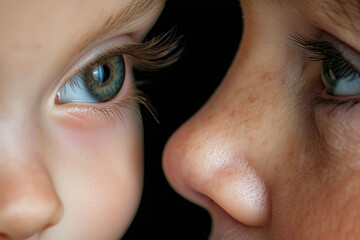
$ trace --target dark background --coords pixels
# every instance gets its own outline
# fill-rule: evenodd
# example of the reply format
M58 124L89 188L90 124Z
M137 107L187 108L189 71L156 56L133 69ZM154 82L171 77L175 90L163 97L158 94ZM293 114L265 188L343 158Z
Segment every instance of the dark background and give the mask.
M158 72L147 74L147 77L152 79L151 84L144 85L141 90L147 94L156 110L160 124L156 122L148 111L142 108L145 137L145 177L143 198L138 212L133 223L123 239L127 240L132 239L168 239L172 240L181 239L207 239L211 226L211 221L207 212L184 199L170 188L164 176L161 165L162 150L167 140L174 131L203 105L219 84L231 63L240 41L242 25L242 17L238 0L168 0L164 10L157 23L148 35L150 39L173 28L177 36L183 36L182 43L184 50L181 57L177 63Z

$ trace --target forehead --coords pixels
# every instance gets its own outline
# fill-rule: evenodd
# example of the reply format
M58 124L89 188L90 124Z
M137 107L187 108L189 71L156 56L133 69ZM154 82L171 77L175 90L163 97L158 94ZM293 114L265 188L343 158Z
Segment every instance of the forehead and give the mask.
M256 11L259 9L270 10L275 14L279 14L279 9L283 12L289 12L299 17L299 20L305 23L309 23L314 26L326 31L331 34L337 37L344 42L346 42L354 48L358 47L360 43L360 0L240 0L243 4Z
M67 44L71 41L71 45L78 43L85 46L89 43L93 42L102 36L107 37L122 34L138 21L145 18L151 14L158 13L160 8L164 4L164 0L63 0L59 1L55 0L12 0L10 1L0 1L0 53L3 55L7 53L15 54L9 50L20 50L37 49L43 47L52 49Z
M55 36L60 37L67 34L71 28L72 35L75 29L80 33L90 29L93 31L97 30L115 19L120 23L128 21L135 17L140 18L141 14L145 14L153 6L160 1L148 0L63 0L59 1L51 0L32 0L28 1L22 0L14 0L10 1L0 1L0 34L2 41L6 39L6 36L12 36L18 39L27 39L31 37L40 39L45 36Z
M346 20L354 20L353 17L356 17L356 19L360 18L360 0L241 0L242 3L256 8L264 8L264 6L274 6L274 5L291 8L295 8L299 10L307 11L315 13L325 13L328 15L348 15L349 18Z
M19 79L18 83L25 84L19 80L32 78L33 81L45 81L45 79L56 79L84 53L106 39L116 36L145 33L143 29L149 27L159 13L164 3L164 0L10 0L0 2L0 88L2 83L1 79ZM134 37L135 42L140 39Z

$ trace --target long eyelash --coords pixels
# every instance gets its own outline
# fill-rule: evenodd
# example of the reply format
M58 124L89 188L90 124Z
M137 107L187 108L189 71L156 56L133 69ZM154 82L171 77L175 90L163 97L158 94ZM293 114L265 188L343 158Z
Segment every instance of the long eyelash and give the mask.
M346 60L338 50L334 47L332 43L325 41L320 41L298 35L290 35L290 41L299 47L304 49L308 54L305 56L312 61L329 62L333 63L332 66L332 70L335 75L349 78L354 79L359 76L359 74L352 65L351 63ZM318 93L316 93L312 98L311 107L322 105L326 106L331 105L335 106L333 110L342 105L349 105L349 109L360 103L360 98L348 98L344 99L332 98L325 97Z
M134 67L140 70L152 71L160 69L168 66L174 63L178 60L181 55L183 49L184 48L180 47L181 37L174 38L173 30L154 38L151 40L141 44L132 44L127 47L125 54L132 56L136 60Z
M335 57L339 57L340 53L333 47L331 43L324 41L320 41L309 38L299 35L293 35L291 36L290 37L290 41L294 43L295 45L304 49L311 55L307 56L307 58L314 61L322 61L330 59Z
M297 46L302 48L306 50L308 54L306 57L312 61L332 62L332 70L335 75L346 77L354 78L359 75L350 62L348 62L336 48L330 42L324 41L320 41L298 35L290 36L290 41L294 43Z
M123 55L127 55L131 56L134 60L135 64L134 68L147 71L151 71L158 70L162 68L166 67L176 62L179 58L182 52L182 48L180 46L181 41L181 37L175 37L172 30L168 32L160 35L148 41L141 43L134 43L126 44L122 46L111 48L99 55L95 61L87 66L84 70L89 70L93 68L97 63L116 56Z
M103 119L109 122L113 125L115 125L115 119L119 119L125 127L126 122L124 114L125 114L124 108L125 109L130 107L134 104L141 104L145 106L151 113L154 117L157 122L155 111L147 99L140 90L136 89L132 89L131 92L126 99L122 99L121 101L114 103L108 106L87 106L87 110L88 108L92 114L96 115L96 117ZM135 108L136 110L136 117L140 124L142 123L142 119L141 114L139 108Z
M325 106L332 105L334 106L333 111L338 107L344 105L349 104L348 110L360 103L360 99L358 98L343 99L329 98L325 97L318 93L317 93L313 95L311 104L310 105L311 108L317 106L321 105Z
M181 37L175 37L172 30L143 43L133 43L124 45L119 47L111 48L98 56L95 61L89 64L77 74L81 74L86 71L89 71L98 65L97 63L116 56L123 55L130 55L134 60L134 68L145 71L154 71L168 66L176 62L179 58L182 52L182 48L180 47ZM139 89L133 89L128 98L108 106L87 106L97 117L101 117L114 124L115 117L121 120L123 124L125 123L123 113L123 109L134 103L142 104L151 114L158 123L157 115L155 110L146 96ZM74 78L68 82L71 87L79 86L78 79L80 78ZM141 114L137 110L137 118L139 122L142 122Z
M75 75L80 74L83 72L89 71L95 67L97 67L97 63L101 62L113 57L121 55L129 55L135 60L134 64L134 68L145 71L154 71L168 66L176 62L180 57L183 49L180 45L182 37L175 37L173 30L171 30L152 39L143 43L132 43L121 46L108 49L103 53L99 54L95 60L90 63L84 68L74 74ZM77 80L73 79L74 81L70 80L70 85L78 86Z

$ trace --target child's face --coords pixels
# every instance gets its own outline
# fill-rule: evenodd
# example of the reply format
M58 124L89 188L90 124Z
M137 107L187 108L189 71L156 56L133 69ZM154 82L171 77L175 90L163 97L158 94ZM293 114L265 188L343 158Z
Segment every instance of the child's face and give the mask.
M245 27L240 49L226 77L207 104L172 137L164 151L164 166L168 179L177 191L192 201L208 209L213 219L212 239L360 239L360 233L360 66L360 3L356 0L296 0L290 1L242 0Z
M107 53L139 41L155 21L160 12L164 2L150 0L105 0L99 1L79 0L59 1L37 0L28 1L14 0L0 3L0 166L0 239L116 239L124 233L131 221L138 206L142 187L142 135L131 70L133 60L126 55ZM95 79L99 85L93 84L92 91L98 94L90 97L88 88L78 88L82 84L89 85ZM66 83L75 76L82 81L70 85ZM105 56L98 61L99 54Z

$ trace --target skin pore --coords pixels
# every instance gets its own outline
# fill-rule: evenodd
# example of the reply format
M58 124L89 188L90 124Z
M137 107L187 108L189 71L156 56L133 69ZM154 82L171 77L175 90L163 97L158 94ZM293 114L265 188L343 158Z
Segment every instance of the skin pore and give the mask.
M359 2L355 0L283 1L241 0L244 19L244 29L241 44L233 63L222 83L204 106L170 138L164 152L163 166L169 182L184 197L208 210L212 216L213 224L209 239L360 239L359 221L360 191L359 163L360 155L359 97L360 91L355 84L360 80L360 40ZM350 88L338 89L343 94L338 94L326 85L331 75ZM351 76L353 81L346 81L346 76Z
M0 152L0 239L95 239L118 239L126 231L136 211L141 195L143 175L142 162L142 129L139 118L134 79L132 75L132 66L135 60L121 51L139 43L156 20L164 4L162 0L113 0L97 1L73 0L57 1L37 0L27 1L15 0L0 2ZM101 66L112 66L114 56L103 59L100 65L96 65L98 56L109 50L116 51L116 56L123 56L125 67L125 75L120 91L107 102L75 102L59 103L59 91L76 75L89 65L94 63L97 68L92 68L92 72L96 79L104 75L95 75L94 69L107 70ZM74 83L73 88L79 90Z

